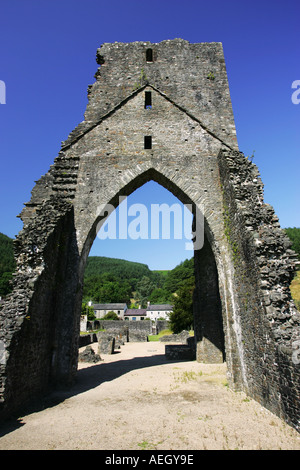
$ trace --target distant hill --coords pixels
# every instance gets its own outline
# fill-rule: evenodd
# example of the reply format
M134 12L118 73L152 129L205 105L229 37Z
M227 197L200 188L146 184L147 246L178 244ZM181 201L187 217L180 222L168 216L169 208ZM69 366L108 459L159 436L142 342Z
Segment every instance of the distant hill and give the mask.
M2 233L0 233L0 276L5 272L10 272L14 270L15 268L15 264L13 246L13 239L7 236Z
M125 302L133 307L140 305L144 307L147 305L147 301L160 304L172 302L172 295L194 275L193 268L193 259L182 262L172 270L152 270L145 264L120 259L94 256L88 258L84 278L84 286L83 293L85 302L91 299L95 302Z
M183 286L193 280L193 258L182 262L172 270L157 270L151 271L146 264L121 259L98 256L90 256L88 258L84 276L84 294L86 298L100 299L104 302L119 302L124 301L129 302L132 297L133 293L138 292L140 301L144 302L146 298L153 303L166 303L170 301L172 294ZM5 296L11 291L10 280L15 269L15 264L13 248L13 239L0 232L0 296ZM292 247L297 253L300 260L300 228L285 228L284 230L292 242Z
M10 279L12 278L12 274L15 269L15 263L13 247L13 239L7 236L0 232L0 296L5 296L11 292Z
M127 280L131 283L134 291L136 284L143 276L152 277L153 273L146 264L119 259L99 256L92 256L88 258L85 271L84 278L86 280L91 277L101 276L104 274L111 274L119 279L123 280Z

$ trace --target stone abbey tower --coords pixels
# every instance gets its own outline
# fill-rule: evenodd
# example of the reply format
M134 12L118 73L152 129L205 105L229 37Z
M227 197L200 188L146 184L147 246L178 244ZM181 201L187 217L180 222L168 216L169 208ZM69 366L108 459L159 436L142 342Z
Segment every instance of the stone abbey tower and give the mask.
M194 220L199 210L204 216L204 246L194 251L196 286L194 293L194 317L196 357L199 362L218 362L226 360L230 388L243 391L299 430L300 316L291 298L289 288L296 266L296 257L272 207L263 201L263 186L257 167L239 151L237 141L223 51L221 42L192 44L180 38L153 44L148 42L104 44L97 52L98 69L95 83L88 88L88 103L84 119L62 144L61 150L50 169L35 185L30 202L26 204L20 216L24 225L15 242L17 267L14 279L14 289L0 313L0 377L1 417L5 417L36 395L47 391L52 386L71 383L76 375L83 275L86 261L101 218L99 208L106 204L117 206L120 196L127 196L150 179L156 181L193 208Z

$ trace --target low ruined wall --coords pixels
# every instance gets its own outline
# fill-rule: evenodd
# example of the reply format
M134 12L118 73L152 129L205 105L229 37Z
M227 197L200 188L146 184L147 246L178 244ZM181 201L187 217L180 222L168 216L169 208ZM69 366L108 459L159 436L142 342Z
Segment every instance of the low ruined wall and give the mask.
M109 320L97 320L87 322L87 330L91 331L99 329L103 329L108 332L114 335L125 342L131 341L147 341L148 335L152 334L152 321L143 321L133 322L118 320L119 321ZM92 332L91 335L80 335L80 344L84 346L86 341L90 341L87 339L81 339L92 335Z
M136 322L105 320L98 320L94 322L89 322L89 330L102 328L106 331L102 332L80 335L79 338L78 348L86 346L94 342L99 342L102 337L105 338L109 335L115 338L114 349L127 342L144 342L148 341L148 335L152 333L152 323L148 321L143 322L143 321ZM104 353L104 350L99 351Z
M102 328L109 332L112 332L117 335L122 335L123 338L127 337L127 341L131 342L136 341L140 342L141 341L147 341L148 335L152 334L152 325L151 321L139 321L135 322L127 321L110 321L106 320L104 321L100 320L101 329Z
M166 335L161 337L160 340L162 342L169 342L167 343L174 342L179 343L186 344L188 339L190 336L188 331L184 330L181 333L175 334Z
M96 333L93 333L89 334L79 335L78 346L80 348L86 346L98 341Z
M195 360L196 357L195 353L195 349L191 348L189 345L185 344L180 344L176 345L172 344L173 345L166 345L165 348L165 353L166 359L171 360L178 361L176 360L190 361Z
M156 323L156 334L158 334L162 331L170 328L170 322L166 320L157 320Z

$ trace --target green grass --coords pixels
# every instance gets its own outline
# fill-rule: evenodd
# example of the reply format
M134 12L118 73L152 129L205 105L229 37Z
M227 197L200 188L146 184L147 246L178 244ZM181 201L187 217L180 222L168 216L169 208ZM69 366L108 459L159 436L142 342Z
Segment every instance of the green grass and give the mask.
M82 336L91 334L103 331L105 331L105 329L99 329L95 330L87 331L82 332L84 331L80 331L80 335L82 335Z
M300 269L296 274L291 284L290 288L292 297L298 310L300 309Z
M197 373L193 371L180 371L180 372L176 374L178 375L174 374L176 376L174 377L176 382L184 383L188 383L190 381L196 380L203 375L202 371L197 372Z
M162 330L158 335L149 335L148 338L149 341L159 341L161 337L167 335L171 335L172 333L172 331L167 329L164 329L166 330Z
M151 443L145 440L137 444L142 450L155 450L157 446L158 445L163 443L163 441L162 441L155 443Z
M164 329L166 330L162 330L158 335L149 335L148 338L149 341L159 341L162 336L171 335L174 333L170 330L168 329ZM192 330L189 331L190 336L194 336L194 331Z

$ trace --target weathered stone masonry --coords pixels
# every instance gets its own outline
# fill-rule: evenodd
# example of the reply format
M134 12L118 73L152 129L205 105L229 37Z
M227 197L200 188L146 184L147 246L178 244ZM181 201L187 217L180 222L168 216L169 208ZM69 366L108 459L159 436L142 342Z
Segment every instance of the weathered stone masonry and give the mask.
M126 196L151 179L168 189L184 203L192 204L194 215L199 209L204 213L204 248L195 252L196 289L194 295L195 344L198 361L213 362L226 360L230 387L243 390L299 430L299 382L300 318L290 296L289 285L295 271L296 259L271 207L263 202L263 188L257 169L238 149L222 45L218 43L191 44L180 39L154 44L141 42L105 44L97 51L98 70L95 83L88 88L89 101L84 119L63 143L58 156L49 170L35 185L30 202L26 204L21 214L24 226L15 242L17 267L14 279L14 291L5 303L0 315L0 375L1 417L6 417L36 395L58 384L73 383L77 369L79 324L84 266L101 218L99 209L109 203L117 206L120 196Z
M248 394L295 426L299 431L300 355L300 316L291 298L289 287L295 268L298 263L296 255L290 248L291 243L281 228L272 207L263 201L263 187L257 167L241 154L236 152L224 152L219 155L220 163L220 172L224 197L224 212L226 229L225 233L231 247L235 272L235 287L237 294L245 368L244 388Z

